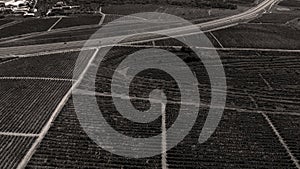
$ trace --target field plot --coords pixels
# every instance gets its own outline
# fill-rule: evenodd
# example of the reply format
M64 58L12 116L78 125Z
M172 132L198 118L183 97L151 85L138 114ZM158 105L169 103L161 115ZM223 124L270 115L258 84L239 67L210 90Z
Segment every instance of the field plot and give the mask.
M101 27L98 27L83 29L74 30L58 32L52 32L54 33L49 32L46 34L32 37L16 41L0 44L1 47L7 47L25 45L43 44L48 43L52 43L65 42L74 41L87 40L90 38L99 38L110 37L123 34L126 34L132 30L128 28L134 27L132 28L138 28L137 32L138 31L155 31L161 29L165 29L182 26L181 25L180 23L170 23L170 25L166 24L162 25L161 23L152 23L153 27L149 27L141 26L141 23L136 19L138 18L134 18L134 21L131 23L117 23L110 25L111 29L107 26L105 30L107 32L103 33L104 32L96 34L99 29L100 31ZM134 36L130 39L133 40L143 40L148 38L150 36L146 36L142 35L140 36ZM150 38L159 37L157 36L151 36ZM124 27L127 28L126 30ZM110 30L115 30L113 31Z
M213 32L213 33L221 43L224 47L233 48L259 48L282 49L300 49L300 32L295 29L288 26L282 25L257 24L256 24L243 24L238 26L227 29L217 31Z
M268 112L268 116L272 117L275 126L287 141L295 154L298 156L297 144L298 140L292 131L300 128L296 119L287 129L288 118L281 125L281 118L275 119L272 113L281 112L282 116L289 118L289 113L299 113L300 93L296 87L300 82L299 74L300 70L299 63L299 53L234 51L226 52L219 51L226 72L228 89L226 110L216 131L210 139L203 144L198 144L198 137L202 128L208 112L206 107L202 107L193 128L185 138L178 145L167 152L167 162L170 168L182 167L191 168L271 168L296 168L286 150L265 118L259 111ZM92 168L112 168L116 167L131 168L137 167L144 168L161 168L161 155L149 158L136 159L126 158L111 154L95 144L85 133L81 127L77 118L72 99L70 99L61 112L29 163L28 168L56 167L61 168L78 168L85 166ZM96 96L99 108L103 111L103 116L112 127L119 132L131 137L149 137L161 132L161 118L148 124L143 124L131 122L120 115L112 104L112 98L110 94L111 77L116 67L125 57L141 48L116 47L110 52L100 65L100 70L94 66L101 60L96 58L78 89L86 89L78 93L84 100ZM173 80L163 73L154 71L150 73L140 73L131 85L133 90L129 95L137 97L131 101L139 110L147 110L149 105L140 99L147 97L147 93L156 87L166 90L166 96L172 101L176 102L179 96L178 89ZM201 81L199 85L199 91L202 103L209 105L211 92L209 81L203 67L191 53L169 49L183 59ZM171 126L177 117L179 105L172 103L167 108L167 129ZM89 84L90 70L98 70L96 81L96 89L92 89ZM122 88L124 84L121 73L117 73L117 87ZM212 60L208 66L216 66L212 55ZM97 123L96 119L92 118L90 123ZM147 62L148 58L143 60Z
M229 0L229 2L237 4L246 4L250 5L254 3L256 1L254 0Z
M53 29L64 28L72 27L76 26L91 25L97 25L100 21L102 16L100 15L93 15L91 16L86 16L70 17L65 17L59 22L58 23Z
M167 161L170 168L178 168L178 166L189 168L214 168L218 167L231 168L253 168L253 166L259 167L288 168L294 168L284 149L269 126L260 114L242 113L232 112L226 111L221 122L214 135L205 143L201 145L197 143L197 137L203 124L203 115L205 111L202 110L195 126L188 136L177 146L167 153ZM133 168L139 167L146 168L161 168L161 158L159 155L151 158L135 159L126 158L114 155L97 146L85 133L80 126L71 100L70 100L54 123L54 124L29 163L28 168L56 167L61 168L77 168L83 166L95 168L112 168L116 167ZM131 128L138 136L137 128Z
M44 80L46 81L36 80L1 80L1 87L0 91L1 95L0 102L1 117L0 122L0 131L3 132L31 133L39 133L41 129L47 121L62 98L69 89L71 85L71 82Z
M253 23L270 23L283 24L287 23L287 22L299 17L300 17L300 14L291 14L275 13L271 13L269 14L265 14L261 17L255 20L251 21Z
M255 104L250 96L254 99L259 109L265 111L294 112L300 109L299 105L300 101L300 92L297 87L300 83L299 72L300 74L300 64L299 53L269 52L251 52L247 51L243 52L223 52L219 51L225 70L228 89L227 100L227 105L232 108L255 109ZM81 89L87 89L90 91L96 91L100 93L110 93L110 78L112 75L116 63L133 52L143 48L134 48L120 47L115 49L107 55L108 60L107 60L105 65L101 65L101 70L97 76L96 83L96 89L90 88L90 75L89 71L79 87ZM188 63L190 66L201 80L199 87L199 91L201 95L201 101L204 103L209 103L210 93L210 84L205 70L203 65L195 64L195 56L193 56L181 51L171 50ZM171 91L176 93L177 89L172 89L175 86L165 81L154 81L158 83L150 85L166 86L171 87ZM146 91L147 85L138 85L141 89L137 91ZM150 84L145 79L141 77L140 84ZM121 75L120 76L120 88L123 85ZM95 71L96 67L92 66L89 69ZM212 61L210 66L216 66L213 61ZM97 63L97 58L94 62Z
M276 136L265 120L262 115L243 112L242 114L234 111L225 111L222 119L217 129L210 139L203 144L197 144L195 137L199 131L194 131L194 138L192 135L187 137L182 143L170 151L169 150L167 159L170 168L178 168L178 166L186 166L186 168L233 168L231 169L240 168L275 168L279 169L284 168L295 168L292 163L292 161L288 158L285 150L277 139ZM198 119L198 121L203 121L204 117ZM201 127L198 122L195 126Z
M85 57L78 61L80 67L73 69L79 52L73 52L35 56L20 58L16 58L10 62L3 62L0 66L0 81L1 85L0 92L0 110L1 114L0 125L0 141L1 151L0 152L1 168L16 168L23 158L49 119L53 114L54 111L60 103L62 99L70 89L72 84L73 73L75 77L79 75L86 66L90 58L94 52L92 49L88 51L83 51L82 53ZM7 60L12 58L4 58L0 60Z
M144 5L132 4L128 4L126 5L109 5L102 8L102 12L106 14L112 14L123 15L127 15L142 12L151 12L155 11L160 7L156 5Z
M284 0L279 3L280 6L293 7L300 7L300 1L296 0Z
M299 91L296 86L300 84L300 79L298 75L300 70L299 63L300 61L298 57L299 53L280 53L276 52L264 53L247 52L243 53L230 53L232 52L224 54L220 53L225 61L223 62L227 78L228 94L227 102L233 107L241 107L249 109L249 108L253 107L253 103L249 105L243 103L251 102L251 100L247 99L247 95L252 96L260 110L268 111L272 112L276 111L283 112L298 112L300 99ZM241 98L238 100L234 99L237 97Z
M102 9L105 14L109 14L128 15L143 12L157 12L166 13L178 16L193 21L201 22L201 18L204 19L202 22L208 19L206 18L213 18L217 17L224 16L232 15L239 12L245 8L242 7L236 10L211 9L206 9L194 7L189 7L187 6L183 7L172 5L160 5L144 4L146 5L140 4L127 4L123 5L110 5L106 6Z
M11 57L7 58L0 58L0 64L4 62L6 62L10 60L16 59L16 57Z
M13 21L12 19L0 19L0 27L5 24L9 23Z
M1 160L0 167L3 168L10 168L8 169L16 168L17 166L31 146L35 139L36 138L27 137L9 136L5 136L1 135L0 138L0 145L1 149L0 154L0 162Z
M171 38L168 39L158 40L155 41L155 45L158 46L187 46L184 44L179 42L175 39ZM212 35L210 32L206 32L208 33L204 33L206 37L210 40L211 44L216 48L221 48L220 44L217 41ZM179 37L179 39L181 39L184 43L186 38L187 40L190 36L194 36L195 35L190 35L188 36L184 36L184 38ZM200 47L212 47L210 46L204 45L202 46L197 46ZM201 36L203 36L202 34Z
M68 31L58 32L49 33L45 35L41 35L20 40L7 43L0 44L1 47L22 46L25 45L47 44L52 43L64 42L75 41L84 40L88 40L92 34L96 32L99 28L91 28L87 29L72 30Z
M77 118L72 101L72 98L66 105L63 110L57 118L46 137L39 148L30 161L27 168L40 168L47 167L68 168L80 168L83 166L91 168L118 168L122 165L126 168L130 168L130 166L134 166L142 168L161 168L160 161L160 156L155 157L150 159L139 159L133 160L122 157L112 155L112 154L105 151L99 147L91 140L90 140L82 129Z
M298 116L292 116L274 115L270 116L270 117L272 121L278 128L278 130L281 135L286 142L286 144L290 147L292 152L297 159L299 159L300 157L300 140L299 136L300 132L299 127L300 129L300 117Z
M74 74L76 77L81 72L83 67L85 66L92 55L93 49L89 51L83 51L83 54L86 54L86 58L82 58L85 59L78 62L82 64L81 70L74 70L77 59L79 52L72 52L55 54L36 56L35 57L21 58L15 61L4 64L0 66L0 76L13 77L34 77L53 78L57 78L72 79Z
M0 29L0 38L5 38L7 37L20 35L29 33L45 31L49 29L58 19L59 18L52 18L42 19L38 18L40 19L29 19L24 21L20 23L15 24L11 26Z
M111 22L121 17L122 17L122 15L110 14L106 14L105 18L103 23L106 24Z

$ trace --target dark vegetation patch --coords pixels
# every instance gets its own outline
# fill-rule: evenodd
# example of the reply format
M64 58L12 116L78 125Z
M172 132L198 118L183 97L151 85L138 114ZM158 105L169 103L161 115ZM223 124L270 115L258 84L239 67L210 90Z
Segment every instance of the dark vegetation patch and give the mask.
M284 0L279 3L280 6L293 7L300 7L300 1L298 0Z
M298 137L300 134L300 118L299 116L285 115L271 115L268 117L270 117L274 125L277 126L277 129L285 141L295 157L298 159L300 158L300 137Z
M70 17L66 17L61 20L54 28L54 29L63 28L78 26L87 25L95 25L99 23L101 19L101 15L92 15L90 16L88 15L86 16Z
M213 8L232 9L236 9L238 4L244 5L248 5L253 4L254 0L231 0L227 1L219 0L170 0L146 0L148 1L140 0L125 0L127 1L119 0L87 0L66 0L67 4L78 5L80 5L82 11L96 11L98 10L100 6L114 5L133 4L142 4L140 5L150 4L171 5L179 6L183 7L187 7L208 8ZM48 2L45 0L41 0L43 1L38 1L38 5L42 8L46 8L48 3L50 6L55 4L58 0L50 1L52 2Z
M1 163L0 164L0 168L16 168L23 158L34 142L36 138L32 137L26 137L10 136L6 136L2 135L0 138L0 145L1 149L0 154L0 159Z
M260 48L283 49L300 49L300 33L298 30L285 25L281 25L255 24L242 24L231 28L220 30L213 32L213 33L218 39L224 47L248 48Z
M43 19L37 18L39 19L28 19L23 21L23 22L15 24L11 26L0 29L0 38L5 38L7 37L20 35L29 33L45 31L47 30L56 22L58 18L47 18Z
M33 57L24 58L20 58L12 62L7 63L0 66L0 76L9 77L33 77L56 78L61 78L72 79L75 75L79 74L80 70L74 70L77 59L79 52L67 52L69 53L52 54ZM93 51L85 51L86 56L83 61L81 59L82 66L86 65Z
M0 131L3 132L26 133L39 133L49 119L55 109L63 97L69 89L72 83L71 82L43 80L1 80L0 99L1 107Z
M274 23L283 24L287 23L287 22L300 17L300 14L286 13L282 14L284 13L267 13L269 14L265 14L258 18L250 22L255 23Z
M41 35L34 37L18 41L11 42L7 43L0 44L1 47L17 46L26 45L44 44L53 43L64 42L75 41L84 40L88 40L92 34L96 32L99 28L91 28L87 29L83 29L67 31L59 32L55 32L44 35Z
M5 24L9 23L13 21L12 19L0 19L0 26L4 25Z
M6 62L10 60L17 58L15 57L10 57L8 58L0 58L0 63Z

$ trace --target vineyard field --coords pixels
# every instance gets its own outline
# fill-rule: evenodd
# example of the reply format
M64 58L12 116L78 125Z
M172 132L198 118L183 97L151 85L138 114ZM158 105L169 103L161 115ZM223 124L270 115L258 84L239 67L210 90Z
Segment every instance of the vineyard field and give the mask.
M87 14L87 16L69 17L62 18L62 20L58 22L58 23L53 29L65 28L78 26L89 25L96 25L100 22L101 18L101 15L94 15L88 16Z
M231 48L258 48L279 49L299 49L300 45L300 32L288 26L284 25L280 25L258 24L243 24L230 28L217 31L213 32L213 33L221 43L224 47Z
M0 161L1 159L2 163L0 163L0 168L8 168L12 169L13 168L17 168L18 163L20 163L24 155L26 154L30 147L33 143L35 139L34 137L27 137L9 136L0 136L0 145L1 149L0 154Z
M24 77L33 77L54 78L58 78L73 79L73 73L75 73L74 75L76 78L82 69L74 72L75 64L78 58L79 52L66 52L68 53L51 54L25 58L19 58L18 60L4 64L0 66L0 76ZM92 56L93 50L88 51L83 51L83 54L86 54L87 57L83 60L78 63L82 63L81 67L84 67L87 63L90 57Z
M20 35L25 34L36 32L40 32L48 30L57 20L59 18L51 18L41 19L37 18L39 19L31 19L25 20L22 22L0 29L0 39L2 38L6 38L12 36L16 36Z
M58 104L69 89L72 83L70 82L53 81L47 80L43 81L39 80L1 80L1 87L0 91L1 95L0 100L1 117L0 122L0 131L3 132L29 133L33 133L35 134L39 133L55 109Z

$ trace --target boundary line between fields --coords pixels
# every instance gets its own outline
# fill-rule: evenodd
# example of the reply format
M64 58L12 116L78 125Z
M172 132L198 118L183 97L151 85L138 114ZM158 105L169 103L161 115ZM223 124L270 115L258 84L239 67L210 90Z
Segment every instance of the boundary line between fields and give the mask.
M155 41L152 41L152 44L154 48L156 45Z
M100 7L99 10L99 12L102 16L99 23L98 24L98 25L102 25L103 24L106 17L106 14L102 12L102 7Z
M162 131L162 148L161 159L162 169L168 169L167 156L167 136L166 119L166 104L162 102L161 101L162 121L162 127L161 125Z
M43 140L50 128L52 123L56 118L63 108L64 106L67 102L72 94L73 90L75 90L78 86L82 80L84 76L88 70L88 68L92 65L93 61L96 57L99 51L99 48L97 48L93 54L87 65L80 75L78 79L72 86L66 94L62 99L52 114L50 118L46 124L43 128L38 137L29 150L23 158L21 162L18 164L17 169L24 169L29 161L41 142Z
M23 21L13 21L8 23L7 23L0 26L0 30L14 25L22 22Z
M19 59L19 57L15 57L17 58L10 59L6 61L0 63L0 65L8 63Z
M0 77L0 80L38 80L53 81L64 81L73 82L77 80L71 79L67 79L55 78L39 77Z
M31 57L48 55L53 54L65 53L74 52L78 52L88 50L93 50L97 48L98 47L87 47L85 48L76 48L70 49L54 50L45 52L41 52L26 54L10 55L6 55L0 56L0 58L17 57L22 58ZM252 51L271 52L283 52L296 53L300 53L300 50L281 49L277 49L257 48L221 48L201 47L196 47L198 46L194 47L198 49L208 50L227 51ZM143 45L136 45L132 44L135 42L126 42L126 43L114 45L110 45L98 46L101 48L112 46L120 47L124 47L147 48L147 47L151 48L155 47L156 48L166 48L170 47L175 48L181 48L181 46L163 46ZM3 61L2 64L4 63ZM0 64L1 66L1 62Z
M82 90L80 89L76 89L73 93L73 94L90 96L109 97L116 97L122 99L126 99L130 100L135 99L146 101L150 101L154 103L161 103L161 101L159 100L146 98L136 97L131 97L129 96L112 93L113 94L105 93L101 93L93 91ZM226 107L225 106L225 110L230 110L245 113L253 113L258 114L257 110L251 110L242 108ZM268 111L264 111L264 113L269 114L279 115L283 115L300 116L300 113L288 112L282 112ZM178 104L190 106L195 106L199 105L199 103L187 102L169 101L167 102L173 104ZM221 108L219 107L213 106L209 104L201 103L200 102L200 106L208 108ZM245 92L251 100L253 100L253 96L252 99L250 98L248 93L245 90Z
M287 152L297 169L300 169L299 161L296 158L293 154L288 146L276 128L268 116L269 115L267 115L263 112L259 111L259 113L261 113L268 123L270 127L271 127L273 131L276 135L278 139Z
M63 17L60 17L47 31L49 32L50 31L61 21Z
M268 86L269 90L273 90L273 89L269 82L265 79L261 73L259 73L260 78L264 81L264 83Z
M32 57L45 56L43 55L59 54L63 53L78 52L88 50L93 50L97 48L95 47L92 47L88 48L76 48L70 49L60 50L56 50L44 52L41 52L29 54L19 55L14 55L21 58Z
M13 136L28 137L38 137L39 135L40 134L35 134L25 133L21 133L7 132L0 132L0 135L5 136Z
M299 161L296 158L293 154L290 149L286 143L283 138L278 131L275 126L270 119L267 114L262 111L257 110L259 111L256 112L260 114L264 117L268 124L270 126L274 133L277 137L282 146L283 146L291 159L293 163L296 167L298 169L300 169ZM248 96L251 100L253 103L255 107L256 108L258 109L259 108L254 98L250 94L245 91L248 95Z
M221 48L225 48L224 47L222 44L212 32L210 31L209 33L217 42L220 46Z

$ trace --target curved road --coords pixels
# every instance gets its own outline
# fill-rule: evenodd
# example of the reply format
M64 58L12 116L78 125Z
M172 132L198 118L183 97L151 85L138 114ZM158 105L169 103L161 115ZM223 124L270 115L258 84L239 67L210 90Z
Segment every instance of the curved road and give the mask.
M222 28L234 25L254 18L258 16L264 12L274 4L278 2L278 0L264 0L263 2L256 6L240 14L204 23L198 24L196 25L205 31ZM23 46L19 47L4 48L0 48L0 54L4 57L9 57L13 55L22 55L32 53L36 53L43 52L47 51L58 52L65 50L80 50L86 41L73 41L75 42L62 43L58 43L38 45ZM63 107L69 98L71 94L71 92L75 89L82 79L93 60L96 56L97 50L96 51L91 58L83 72L81 74L79 78L73 85L67 93L63 98L51 116L51 117L44 127L41 133L37 135L33 135L34 137L38 136L38 138L19 164L18 168L22 169L26 167L26 165L35 151L38 146L48 131L50 127L52 122ZM187 26L185 27L180 27L168 29L158 30L152 33L162 34L163 33L172 34L172 36L181 36L199 33L195 30L193 26ZM138 33L136 34L131 34L139 37L128 43L133 43L149 41L161 39L151 35L151 36L143 34ZM99 41L104 39L96 39L90 42L90 47L99 46ZM106 40L114 39L118 37L107 37ZM14 76L13 79L17 79ZM58 79L52 79L55 80L60 80Z
M280 0L265 0L253 8L252 8L242 13L235 15L203 23L197 24L196 26L200 27L201 30L205 31L209 31L223 28L233 26L239 23L247 21L255 18L263 13ZM76 49L80 48L84 45L86 41L82 40L83 41L74 41L66 43L56 43L36 45L0 48L0 57L10 57L13 55L22 55L26 54L43 52L48 51L63 50ZM132 36L139 36L129 43L135 43L146 42L156 40L161 40L162 38L153 37L144 34L150 33L154 33L156 34L167 33L168 35L172 35L172 37L190 35L199 33L199 31L194 29L194 26L186 26L182 27L179 27L167 29L160 29L157 26L158 31L153 31L141 33L132 34ZM105 40L110 41L119 37L113 36L115 37L108 37L100 39L96 39L89 42L89 46L92 47L99 46L99 41Z

